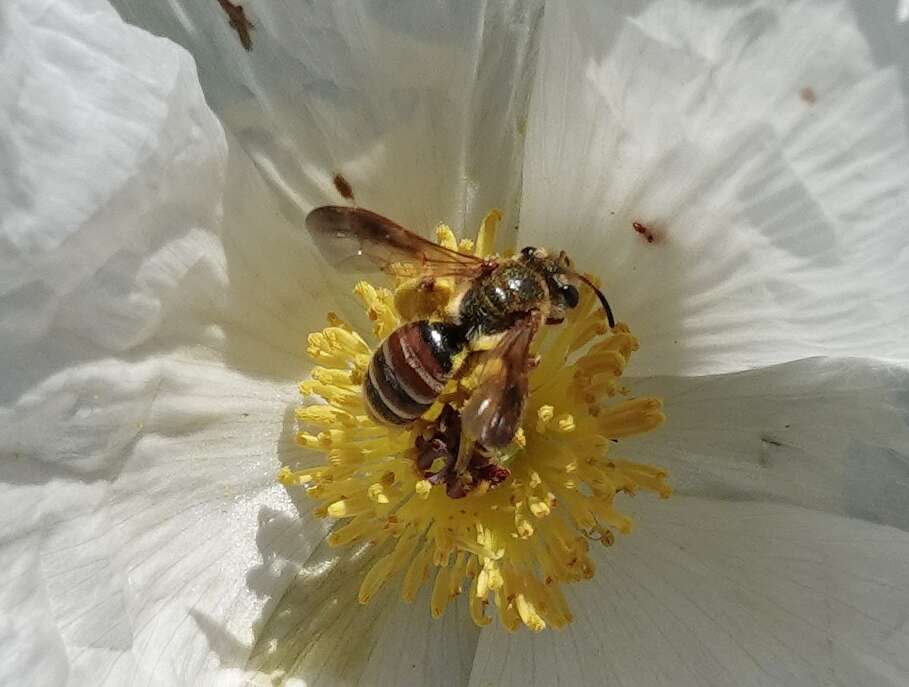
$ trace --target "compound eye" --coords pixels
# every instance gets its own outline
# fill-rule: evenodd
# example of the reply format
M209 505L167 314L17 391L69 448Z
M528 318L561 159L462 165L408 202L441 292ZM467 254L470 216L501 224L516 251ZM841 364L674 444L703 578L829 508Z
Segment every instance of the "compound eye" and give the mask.
M537 249L534 247L529 246L521 249L521 254L525 259L530 259L534 257Z
M572 285L566 285L559 290L569 308L574 308L578 305L579 299L579 293L576 287Z

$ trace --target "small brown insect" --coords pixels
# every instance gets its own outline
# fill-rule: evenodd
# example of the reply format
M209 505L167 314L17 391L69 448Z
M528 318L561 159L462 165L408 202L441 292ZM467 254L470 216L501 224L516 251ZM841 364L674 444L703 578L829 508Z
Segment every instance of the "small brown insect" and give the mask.
M242 5L233 3L228 0L218 0L221 7L228 16L230 25L236 32L244 49L251 52L252 44L250 32L255 27L246 16Z
M639 222L633 222L632 225L635 231L636 232L644 237L648 243L655 243L655 236L649 227Z
M334 185L339 194L344 198L352 202L355 202L354 193L351 185L347 179L342 174L338 173L333 178Z
M390 334L374 353L362 388L367 408L376 421L397 426L410 426L431 407L455 372L455 356L481 337L496 336L494 348L477 354L480 382L460 411L461 430L466 440L461 442L455 474L460 474L476 446L494 450L509 445L521 424L528 394L528 375L535 361L529 350L535 335L543 325L558 325L579 301L578 285L584 284L596 293L611 328L616 324L605 296L588 278L574 270L564 251L553 257L543 249L527 247L511 258L484 258L451 250L420 237L388 219L370 211L358 208L327 206L312 210L305 222L325 258L338 269L359 271L373 266L397 274L401 263L413 267L413 275L426 280L443 277L454 278L455 290L444 319L438 321L422 320L407 322Z

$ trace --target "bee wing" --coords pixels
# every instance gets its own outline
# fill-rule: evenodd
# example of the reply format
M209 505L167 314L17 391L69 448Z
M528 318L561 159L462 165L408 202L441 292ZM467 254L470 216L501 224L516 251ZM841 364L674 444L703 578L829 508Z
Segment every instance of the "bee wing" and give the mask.
M468 438L489 448L500 448L510 443L522 422L528 393L528 384L530 345L539 326L539 317L528 317L509 330L495 348L485 353L481 375L482 380L469 399L462 412L463 429Z
M311 211L306 219L306 226L326 260L341 271L364 271L374 266L386 272L406 276L455 276L474 278L489 268L482 258L451 250L423 238L381 215L364 209L339 206L322 206Z

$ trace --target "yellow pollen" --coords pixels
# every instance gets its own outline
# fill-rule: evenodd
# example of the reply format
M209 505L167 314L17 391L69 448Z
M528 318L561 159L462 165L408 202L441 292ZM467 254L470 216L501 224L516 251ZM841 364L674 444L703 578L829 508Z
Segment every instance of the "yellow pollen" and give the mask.
M317 467L281 468L277 477L287 488L303 488L315 502L314 514L339 520L328 541L335 547L369 542L376 556L360 584L358 601L367 604L384 584L394 581L404 602L412 603L426 586L432 617L441 617L453 598L466 593L472 621L481 627L496 618L510 631L523 625L534 631L567 625L573 619L561 586L591 578L595 572L589 542L612 546L616 533L630 533L633 522L614 507L617 494L650 491L665 499L672 493L663 470L615 456L616 440L653 430L664 421L661 402L654 398L633 398L619 380L638 342L623 323L609 331L597 300L585 288L580 302L559 326L542 327L533 345L541 361L532 372L524 422L510 446L495 457L511 474L495 488L484 482L462 499L449 497L444 484L434 484L416 467L414 443L443 409L437 402L418 423L403 429L380 426L368 416L360 390L373 349L400 324L416 317L440 316L456 285L437 279L430 290L413 271L401 265L393 291L359 281L354 290L373 326L364 337L334 313L328 313L328 327L309 336L306 351L317 366L299 387L305 403L295 413L300 425L298 444L325 457ZM493 255L500 211L494 210L483 220L477 240L458 240L446 225L436 229L439 244L481 256ZM471 370L443 390L441 399L459 409L479 380Z

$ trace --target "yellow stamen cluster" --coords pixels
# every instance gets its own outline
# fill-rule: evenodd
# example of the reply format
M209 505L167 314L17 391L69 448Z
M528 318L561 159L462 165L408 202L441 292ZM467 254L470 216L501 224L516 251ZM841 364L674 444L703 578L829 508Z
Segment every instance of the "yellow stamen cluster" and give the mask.
M596 299L587 294L560 327L543 327L534 346L542 361L531 374L531 393L522 429L502 458L512 475L494 490L481 486L460 500L447 496L444 484L434 486L417 471L412 448L420 428L397 429L378 425L366 415L360 388L374 346L403 322L396 301L416 310L407 283L399 283L398 293L361 282L355 289L374 325L372 345L332 313L327 328L310 336L308 352L317 365L299 390L311 402L298 409L297 418L307 429L298 435L301 445L325 455L325 461L314 468L283 469L279 476L284 485L302 485L319 504L314 513L342 521L328 539L334 547L371 541L377 558L360 585L359 601L366 604L384 584L398 577L402 599L411 603L425 583L431 584L431 614L438 618L453 598L466 591L473 622L483 626L492 620L486 609L491 602L502 624L511 631L523 624L533 630L563 626L573 619L560 585L590 578L595 573L588 542L614 543L613 531L629 533L632 521L613 507L616 494L645 490L669 497L665 471L612 456L614 440L652 430L663 422L660 400L648 398L607 399L629 395L618 381L638 343L622 323L609 332ZM440 226L439 242L486 255L492 248L498 215L489 213L475 245L463 240L459 247L449 229ZM442 409L437 403L426 415L433 418Z

